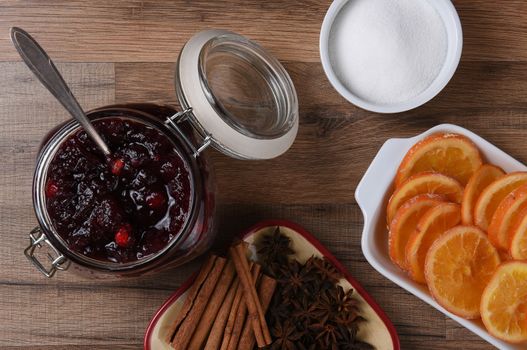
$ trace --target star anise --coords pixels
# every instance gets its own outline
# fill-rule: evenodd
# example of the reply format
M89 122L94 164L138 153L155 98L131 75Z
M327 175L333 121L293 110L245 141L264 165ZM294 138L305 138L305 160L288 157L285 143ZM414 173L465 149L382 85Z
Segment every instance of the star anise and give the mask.
M311 322L313 318L313 312L315 305L310 303L307 298L303 297L296 300L291 301L293 308L293 312L292 310L291 316L295 321L297 328L307 329Z
M288 262L277 262L274 260L261 260L262 266L266 274L276 279L280 276L280 270L283 264L285 264Z
M374 350L373 346L367 343L357 340L356 337L358 328L355 324L352 328L344 328L340 329L337 338L338 348L342 350Z
M265 235L257 244L259 259L279 282L266 317L268 320L274 341L270 349L303 350L328 349L369 350L374 349L368 344L356 340L360 322L364 320L360 315L359 302L353 295L353 289L346 291L336 283L343 277L338 269L328 260L324 258L312 257L302 264L288 256L295 252L291 248L289 237L281 234L278 226L272 234Z
M341 286L337 286L336 291L337 289L336 296L336 303L338 308L337 312L349 312L358 313L359 309L358 304L359 304L358 300L353 297L353 289L349 289L346 293Z
M336 298L337 293L336 289L332 289L320 293L313 308L313 314L315 319L321 320L325 320L332 319L336 317L338 313L338 304Z
M287 296L292 297L299 295L305 289L305 285L309 282L314 279L314 276L310 274L308 270L304 269L302 265L296 260L292 260L285 265L281 267L280 272L280 276L278 280L282 294Z
M308 261L308 263L311 262L316 271L322 279L328 280L336 284L342 277L342 275L338 269L326 258L320 258L313 256Z
M288 298L283 299L281 293L275 293L273 297L272 303L268 313L272 322L279 323L290 318L291 313L293 310L291 302Z
M359 323L365 321L365 319L361 316L356 313L351 312L347 313L346 311L335 316L334 321L347 327L351 327L358 324Z
M302 350L317 350L317 345L315 342L307 340L303 340L303 338L302 337L302 342L297 343L298 348Z
M318 258L312 257L307 260L303 267L305 274L311 277L306 281L305 286L306 294L308 294L314 297L325 290L334 288L334 283L325 278L320 278L321 272L317 265L317 260L321 260Z
M317 333L315 340L321 349L338 349L337 343L338 329L335 325L325 322L319 322L311 325L309 327L313 332Z
M284 322L275 324L271 331L274 339L273 343L271 345L271 349L276 350L280 349L289 350L295 350L300 348L296 346L297 341L301 338L301 334L297 332L295 327L289 320Z
M331 290L334 288L335 284L326 280L322 280L315 275L315 276L312 280L307 282L305 286L305 294L310 294L313 298L313 302L316 298L316 296L326 291Z
M278 225L273 232L273 233L262 235L256 243L257 252L260 259L266 261L273 261L278 262L283 261L287 261L290 255L292 255L295 253L291 246L291 240L285 235L280 232L280 228Z

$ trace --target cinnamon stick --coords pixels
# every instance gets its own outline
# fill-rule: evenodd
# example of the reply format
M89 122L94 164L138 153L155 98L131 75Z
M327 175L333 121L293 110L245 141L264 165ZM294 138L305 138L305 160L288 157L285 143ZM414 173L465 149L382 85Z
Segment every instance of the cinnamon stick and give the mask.
M249 312L248 319L251 320L258 347L264 347L270 344L272 341L262 308L254 285L251 280L246 253L246 247L241 243L239 243L229 249L229 253L232 258L242 286L244 291L244 295Z
M232 334L232 330L236 315L241 303L242 305L243 288L240 283L237 289L235 295L234 299L233 304L229 313L228 317L223 334L220 350L226 350Z
M211 330L204 349L209 350L215 350L219 349L223 335L228 316L232 307L237 288L239 287L239 278L236 277L231 284L231 285L217 315Z
M207 277L213 267L217 257L216 255L211 255L205 262L201 268L200 271L190 289L183 305L177 319L173 323L170 327L170 331L167 335L166 339L167 343L171 343L178 329L189 313L193 305L193 303L200 289Z
M247 311L247 304L244 297L242 292L241 301L237 311L233 319L229 337L224 337L225 349L222 343L222 350L236 350L237 346L246 317ZM251 275L253 284L256 285L261 271L261 265L254 264L251 271ZM243 287L239 289L243 292Z
M262 275L261 279L259 284L258 291L259 298L263 309L266 313L269 307L277 284L276 280L266 275ZM251 322L247 319L244 324L239 343L238 344L238 350L250 350L254 349L255 343L255 339L253 330Z
M191 339L188 349L191 350L197 350L201 349L213 325L215 319L227 295L230 286L235 276L235 269L232 261L229 260L226 265L210 299L207 304L207 306L199 323Z
M186 350L193 334L210 299L213 292L217 284L217 282L223 270L227 260L221 257L216 257L214 264L198 291L191 308L184 320L179 326L172 341L173 348L180 350Z

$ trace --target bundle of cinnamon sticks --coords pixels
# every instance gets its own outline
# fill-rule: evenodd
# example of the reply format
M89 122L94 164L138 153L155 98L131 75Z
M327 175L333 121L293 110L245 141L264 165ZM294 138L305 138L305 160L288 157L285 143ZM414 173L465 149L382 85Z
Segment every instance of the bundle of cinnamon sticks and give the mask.
M247 261L247 246L241 241L230 248L228 258L212 255L206 260L188 293L187 297L177 319L173 324L168 333L167 340L174 349L183 350L203 349L212 350L252 350L256 343L259 348L269 345L272 341L265 318L265 313L271 301L276 285L276 280L262 273L260 265Z

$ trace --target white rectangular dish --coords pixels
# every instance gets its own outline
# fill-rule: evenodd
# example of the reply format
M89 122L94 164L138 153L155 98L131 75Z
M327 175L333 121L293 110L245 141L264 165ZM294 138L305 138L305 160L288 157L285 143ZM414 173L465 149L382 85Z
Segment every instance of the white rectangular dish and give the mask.
M386 213L385 208L393 189L393 182L399 165L408 150L418 141L431 134L441 132L461 134L471 139L479 148L486 161L501 167L506 172L527 170L526 166L476 134L459 126L448 124L441 124L415 137L404 139L393 138L386 141L373 160L358 186L355 193L355 198L361 209L364 217L364 225L361 243L363 253L370 264L379 272L387 278L432 306L498 348L510 350L526 349L525 345L515 345L504 342L490 335L480 320L466 320L451 313L438 304L429 293L427 287L411 280L407 274L390 261L388 250L388 233L385 221Z

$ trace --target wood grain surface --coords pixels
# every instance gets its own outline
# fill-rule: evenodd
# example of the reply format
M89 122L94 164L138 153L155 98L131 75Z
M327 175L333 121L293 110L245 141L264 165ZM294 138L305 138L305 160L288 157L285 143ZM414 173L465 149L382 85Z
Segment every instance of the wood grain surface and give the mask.
M206 28L225 28L241 33L257 41L274 53L286 66L297 88L300 104L300 128L297 140L289 152L275 160L256 162L234 160L215 152L211 152L217 175L219 203L220 239L226 241L235 234L262 219L277 218L290 219L302 225L317 236L368 290L385 310L396 326L404 349L491 349L490 345L379 275L365 260L360 249L362 216L353 196L357 183L382 144L387 138L413 136L439 123L448 122L467 127L523 162L527 159L527 3L523 0L494 1L480 0L455 0L464 30L464 51L459 69L447 88L428 104L412 111L393 115L381 115L361 110L348 103L331 88L321 68L318 52L318 35L323 17L330 3L326 0L284 1L236 1L228 0L214 1L2 0L0 4L0 219L2 226L0 254L0 349L140 349L148 321L160 305L197 267L198 262L152 277L114 282L85 280L70 273L60 273L52 279L44 279L25 259L22 252L28 242L27 234L36 224L31 201L31 182L38 145L47 131L68 117L20 61L9 40L8 29L16 24L34 35L50 53L83 106L88 109L116 102L157 102L177 104L173 83L174 63L183 44L194 33Z

